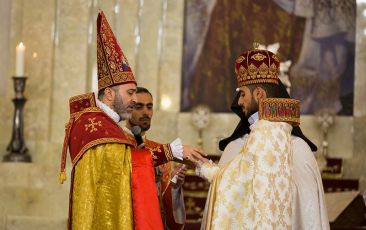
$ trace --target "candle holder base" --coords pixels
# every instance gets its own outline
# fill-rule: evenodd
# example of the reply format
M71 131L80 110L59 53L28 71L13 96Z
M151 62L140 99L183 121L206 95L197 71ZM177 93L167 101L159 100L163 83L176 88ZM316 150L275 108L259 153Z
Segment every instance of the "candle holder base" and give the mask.
M29 163L32 162L31 157L27 152L22 154L13 152L10 153L5 155L3 159L3 162L25 162Z

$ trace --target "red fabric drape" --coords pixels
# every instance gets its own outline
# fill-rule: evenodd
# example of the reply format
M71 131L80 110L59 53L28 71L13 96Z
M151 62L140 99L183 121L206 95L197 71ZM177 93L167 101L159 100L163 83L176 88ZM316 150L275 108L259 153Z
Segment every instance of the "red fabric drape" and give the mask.
M147 230L151 229L158 230L163 230L163 227L158 198L155 182L155 177L153 167L153 163L151 155L149 151L145 150L140 150L132 149L132 197L133 201L134 223L134 230Z

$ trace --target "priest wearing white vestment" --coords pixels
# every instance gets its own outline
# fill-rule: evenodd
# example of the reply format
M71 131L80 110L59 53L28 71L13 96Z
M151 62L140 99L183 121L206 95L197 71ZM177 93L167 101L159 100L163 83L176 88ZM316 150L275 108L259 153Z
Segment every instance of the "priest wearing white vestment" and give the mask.
M293 177L294 181L293 192L294 199L293 206L292 229L297 230L329 229L329 224L321 177L319 169L313 153L317 151L317 147L303 134L299 126L294 126L292 132L293 158ZM238 93L231 106L231 110L239 116L241 120L231 136L220 141L219 148L223 151L218 166L222 165L232 160L239 153L247 138L250 131L249 127L257 118L257 112L248 119L238 104L240 94ZM280 97L290 98L284 85L280 82ZM207 209L206 204L205 214Z
M268 51L262 52L258 50L244 53L236 61L236 71L240 92L235 99L231 109L240 116L241 120L232 136L220 142L220 149L225 149L218 165L204 163L198 172L203 177L213 182L208 197L201 229L330 229L325 206L324 194L319 170L311 150L316 151L316 146L302 134L301 129L296 125L292 131L292 135L288 140L291 144L290 153L285 152L269 155L266 151L272 152L271 148L278 150L278 145L286 145L284 138L278 142L276 137L279 133L266 127L261 135L259 124L264 121L258 121L258 101L270 97L290 98L277 76L277 57ZM267 166L282 164L285 169L290 171L288 175ZM238 188L239 196L232 191L233 181L243 184ZM233 174L236 179L229 179L227 174ZM250 208L252 213L245 214L244 210ZM246 182L243 183L242 174L246 174ZM265 74L265 66L270 66L267 73ZM226 173L234 168L236 168L236 172ZM267 185L264 190L259 187ZM232 200L232 208L228 200ZM272 111L279 107L273 106ZM281 205L277 203L282 198ZM257 74L254 70L257 65ZM267 175L267 180L262 175ZM263 173L257 173L258 169ZM250 116L249 121L245 119ZM271 146L272 141L276 142ZM262 115L262 120L266 117Z

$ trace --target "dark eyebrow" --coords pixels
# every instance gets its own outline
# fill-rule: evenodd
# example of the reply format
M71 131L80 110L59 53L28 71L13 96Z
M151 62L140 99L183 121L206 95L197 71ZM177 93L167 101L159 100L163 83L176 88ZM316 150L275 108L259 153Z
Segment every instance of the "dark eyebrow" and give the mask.
M148 103L146 104L139 102L134 105L143 107L144 106L149 107L153 107L153 103Z

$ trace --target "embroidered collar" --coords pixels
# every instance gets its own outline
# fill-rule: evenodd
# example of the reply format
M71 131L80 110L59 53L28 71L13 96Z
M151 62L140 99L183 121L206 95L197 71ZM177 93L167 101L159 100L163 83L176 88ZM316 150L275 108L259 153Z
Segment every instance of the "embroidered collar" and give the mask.
M117 123L121 120L120 116L108 106L102 102L98 99L96 99L96 103L98 107L102 110L111 118Z
M259 120L265 119L263 120L282 122L286 122L294 126L300 125L300 101L295 99L287 98L267 98L259 101Z

